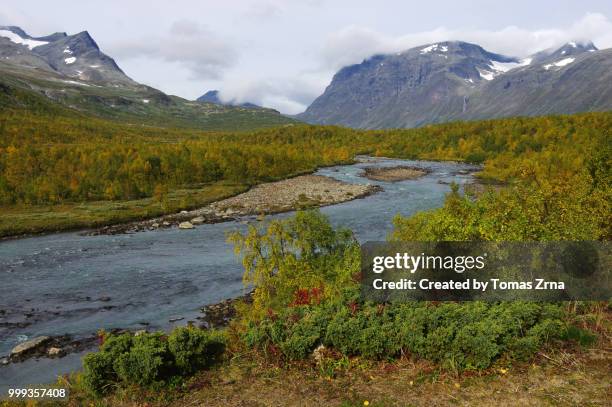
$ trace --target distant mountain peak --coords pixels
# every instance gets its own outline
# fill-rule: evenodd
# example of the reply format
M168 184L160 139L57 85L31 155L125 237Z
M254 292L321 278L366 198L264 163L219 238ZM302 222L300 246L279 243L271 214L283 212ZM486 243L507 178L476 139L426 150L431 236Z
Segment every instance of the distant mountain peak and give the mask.
M53 71L60 74L86 81L102 83L108 83L135 84L121 69L112 58L100 51L99 47L88 31L83 31L73 35L68 35L64 32L59 32L43 37L32 37L19 27L15 26L0 27L0 36L9 40L12 44L0 42L0 54L4 62L25 66L30 66Z
M218 105L236 106L248 108L260 108L260 106L249 102L239 103L235 103L235 101L223 102L219 97L219 90L210 90L195 100L199 102L212 103Z
M89 47L94 48L99 51L99 47L98 45L89 33L88 31L82 31L72 36L73 40L71 41L76 42L82 42L85 46Z
M311 123L342 125L361 128L412 127L436 122L517 115L574 112L588 109L612 107L612 99L592 98L593 90L585 91L583 95L567 95L573 89L597 89L606 92L612 88L605 80L611 75L603 73L611 52L599 51L590 41L572 41L557 49L549 50L521 59L491 52L476 44L460 41L440 41L419 46L394 54L370 56L360 63L343 67L336 73L323 93L302 113L295 117ZM589 66L596 61L599 65ZM599 85L588 86L595 82ZM587 76L587 70L593 77Z
M553 62L560 59L578 55L587 52L594 52L599 50L591 41L570 41L558 47L555 47L544 50L537 53L532 56L533 62L540 63Z

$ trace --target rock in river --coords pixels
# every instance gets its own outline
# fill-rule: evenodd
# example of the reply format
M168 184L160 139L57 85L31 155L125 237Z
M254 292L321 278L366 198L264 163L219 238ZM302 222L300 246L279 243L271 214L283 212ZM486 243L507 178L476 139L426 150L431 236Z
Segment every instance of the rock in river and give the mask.
M21 343L15 346L12 350L10 354L11 358L19 357L29 352L37 350L40 347L50 341L51 338L47 336L40 336L27 341Z
M185 222L181 222L179 225L179 229L194 229L194 225L190 222L186 221Z
M205 221L205 220L202 216L198 216L198 217L192 219L191 222L191 223L195 225L204 223Z
M61 348L55 347L50 347L47 351L47 355L51 357L61 356L63 355L63 351Z

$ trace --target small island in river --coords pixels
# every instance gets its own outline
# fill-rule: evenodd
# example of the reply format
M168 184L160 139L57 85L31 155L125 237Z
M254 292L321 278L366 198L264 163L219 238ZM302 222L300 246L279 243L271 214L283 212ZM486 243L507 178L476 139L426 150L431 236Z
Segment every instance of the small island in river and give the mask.
M393 167L366 167L362 175L363 176L371 180L389 182L395 182L416 179L429 173L430 171L426 169L406 166L397 166Z

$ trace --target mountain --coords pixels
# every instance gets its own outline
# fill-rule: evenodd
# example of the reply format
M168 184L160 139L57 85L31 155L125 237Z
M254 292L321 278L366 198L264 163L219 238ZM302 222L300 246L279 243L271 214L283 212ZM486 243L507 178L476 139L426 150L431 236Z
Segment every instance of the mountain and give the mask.
M61 74L76 79L107 84L136 84L118 66L112 58L103 53L88 32L84 31L74 35L68 35L64 33L57 33L43 37L32 37L20 28L13 26L0 27L0 57L6 62L39 68Z
M260 108L260 106L249 102L241 103L235 103L231 102L227 103L222 102L219 97L219 90L210 90L203 95L196 99L199 102L205 102L220 105L239 106L247 108Z
M69 110L137 125L169 127L186 127L207 130L245 130L289 124L296 122L271 109L221 105L213 103L200 103L169 95L151 87L139 83L128 77L111 57L102 52L93 38L86 31L73 35L57 33L42 37L32 37L19 27L4 26L0 28L0 106L33 110L39 108L61 112Z
M308 122L320 124L336 124L359 128L417 127L425 124L455 120L467 120L524 115L536 115L612 109L612 50L599 51L592 43L569 43L558 49L543 52L521 59L488 52L478 45L457 41L448 41L418 47L392 55L376 55L358 64L343 68L335 74L330 85L305 111L295 117Z

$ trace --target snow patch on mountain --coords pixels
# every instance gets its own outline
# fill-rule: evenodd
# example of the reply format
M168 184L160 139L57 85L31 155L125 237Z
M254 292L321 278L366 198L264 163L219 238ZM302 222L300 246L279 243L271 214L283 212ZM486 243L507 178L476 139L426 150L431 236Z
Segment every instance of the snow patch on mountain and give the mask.
M508 72L508 71L518 67L526 66L531 64L532 58L526 58L516 62L502 62L491 60L490 67L495 71L502 73Z
M548 70L554 66L555 67L562 67L567 65L573 62L576 59L569 57L571 58L566 58L556 62L549 64L543 65L544 69L547 70Z
M23 45L27 46L30 50L36 47L47 44L49 43L45 41L40 41L31 39L23 38L11 31L5 30L0 30L0 36L7 38L14 43Z
M64 60L65 64L72 64L76 61L76 57L68 57L70 58L65 58Z
M478 72L481 78L486 80L490 81L494 79L496 75L494 72L477 69Z
M420 50L420 54L424 55L433 51L443 52L447 52L448 51L448 47L443 45L438 44L435 44L428 46Z

